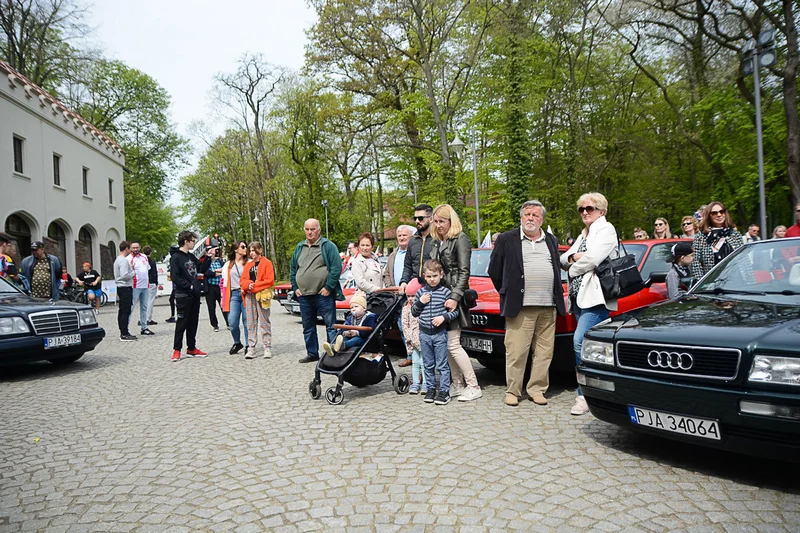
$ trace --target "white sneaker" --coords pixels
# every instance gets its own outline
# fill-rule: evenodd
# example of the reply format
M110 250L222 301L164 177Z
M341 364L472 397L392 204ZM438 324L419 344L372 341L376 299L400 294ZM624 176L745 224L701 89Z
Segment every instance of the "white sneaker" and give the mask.
M450 390L450 397L452 398L460 396L464 391L466 389L455 385L451 385Z
M265 349L264 352L264 358L267 359L271 359L272 357L271 350L269 349Z
M472 401L482 397L482 391L480 387L467 387L462 391L460 397L459 395L458 401L463 402Z
M571 409L570 414L578 416L583 414L589 413L589 409L586 401L583 395L577 396L577 397L573 406Z

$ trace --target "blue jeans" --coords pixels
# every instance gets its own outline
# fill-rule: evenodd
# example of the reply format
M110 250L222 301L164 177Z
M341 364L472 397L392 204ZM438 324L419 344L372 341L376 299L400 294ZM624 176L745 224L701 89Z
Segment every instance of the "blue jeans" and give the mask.
M245 341L244 345L248 345L248 338L246 314L245 314L240 290L231 291L230 304L228 318L228 326L235 344L241 344L240 319L244 330Z
M309 296L300 296L297 298L300 308L304 339L308 356L314 358L319 358L319 345L316 328L317 324L317 315L321 315L326 326L327 340L330 344L333 342L337 334L334 328L336 316L335 295L324 296L316 294Z
M573 345L575 353L576 365L580 364L581 358L581 350L585 333L591 328L609 317L609 311L603 304L586 309L582 309L573 303L572 311L577 321L577 325L573 338ZM583 395L579 386L578 391L578 395Z
M450 376L450 368L448 362L448 350L447 346L448 342L447 330L443 330L433 334L428 334L420 331L420 340L422 356L424 367L424 379L429 387L433 387L435 383L435 372L439 371L439 389L440 391L449 393L451 379Z
M345 338L344 345L345 350L365 344L366 339L359 336L355 336L357 337Z
M147 321L149 297L149 288L133 288L131 311L131 315L138 300L139 304L140 316L140 328L143 332L147 327Z

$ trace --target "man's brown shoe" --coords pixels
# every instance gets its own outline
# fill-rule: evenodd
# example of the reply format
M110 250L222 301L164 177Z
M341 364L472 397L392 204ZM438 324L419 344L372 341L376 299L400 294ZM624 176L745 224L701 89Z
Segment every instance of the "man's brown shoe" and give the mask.
M533 402L538 405L546 405L549 403L548 402L544 395L540 392L535 392L532 397L528 398Z
M409 359L405 359L399 363L398 366L401 367L406 367L411 365L412 363L413 362Z
M517 396L514 395L510 393L506 393L505 397L504 402L507 406L518 406L519 404Z

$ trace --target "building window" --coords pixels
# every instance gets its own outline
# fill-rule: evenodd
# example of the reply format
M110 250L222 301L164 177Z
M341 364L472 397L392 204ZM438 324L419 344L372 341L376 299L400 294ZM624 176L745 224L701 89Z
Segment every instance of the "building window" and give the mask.
M110 205L113 205L113 184L114 180L112 179L108 179L108 201Z
M54 153L53 156L53 175L54 185L61 186L60 168L61 166L61 156Z
M14 172L21 174L25 173L24 172L23 158L24 152L24 139L15 135L13 138L13 140Z
M89 194L89 169L83 166L82 171L82 185L83 195L88 196Z

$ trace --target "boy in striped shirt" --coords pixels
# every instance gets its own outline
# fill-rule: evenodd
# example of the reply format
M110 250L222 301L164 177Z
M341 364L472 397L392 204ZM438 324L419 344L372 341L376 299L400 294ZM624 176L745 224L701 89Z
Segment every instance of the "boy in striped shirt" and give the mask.
M423 272L426 283L417 293L411 312L413 316L419 318L420 343L425 375L425 380L429 387L424 402L439 405L444 405L450 402L450 369L448 364L447 333L447 323L457 318L459 312L457 308L453 311L448 311L444 304L451 294L451 290L440 283L444 274L442 265L438 260L428 259L423 266ZM439 385L438 392L434 385L435 381L435 373L438 369L439 375Z

